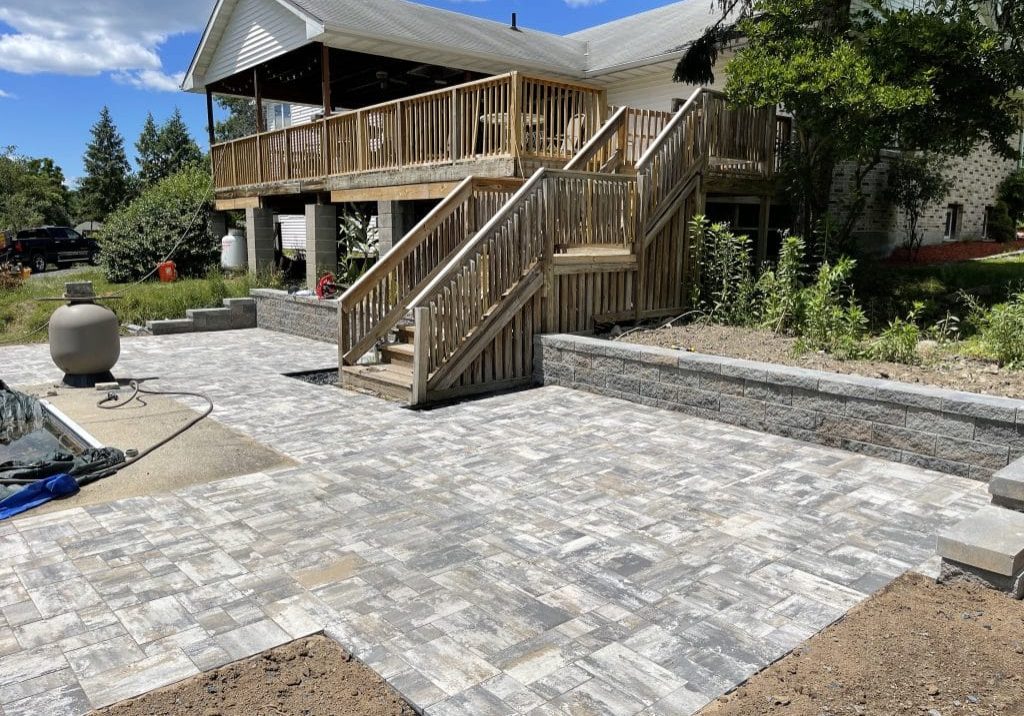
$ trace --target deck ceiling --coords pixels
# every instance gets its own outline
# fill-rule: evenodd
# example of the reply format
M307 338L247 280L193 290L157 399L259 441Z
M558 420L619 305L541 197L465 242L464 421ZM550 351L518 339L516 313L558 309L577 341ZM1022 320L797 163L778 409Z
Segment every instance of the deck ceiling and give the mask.
M332 104L337 108L354 109L448 87L481 78L482 74L461 69L333 48L329 48ZM312 105L322 105L321 50L319 45L311 44L288 53L261 65L255 71L259 73L262 97L266 100ZM251 97L255 96L254 70L246 70L210 85L208 89L217 94Z

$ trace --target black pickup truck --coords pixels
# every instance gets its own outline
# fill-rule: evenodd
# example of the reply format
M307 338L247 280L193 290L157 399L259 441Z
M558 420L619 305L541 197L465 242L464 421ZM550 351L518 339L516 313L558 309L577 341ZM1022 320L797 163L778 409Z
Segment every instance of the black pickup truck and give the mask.
M14 236L8 235L0 251L0 262L9 262L29 266L34 273L44 273L50 264L60 267L79 262L87 262L93 265L98 264L99 246L95 240L87 238L70 228L47 226L17 232Z

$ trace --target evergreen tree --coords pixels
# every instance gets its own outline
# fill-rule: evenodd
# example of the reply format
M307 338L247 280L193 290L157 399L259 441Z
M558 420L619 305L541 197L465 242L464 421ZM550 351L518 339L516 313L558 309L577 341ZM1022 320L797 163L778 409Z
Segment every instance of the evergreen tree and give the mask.
M218 142L225 142L256 134L257 128L257 122L256 109L254 100L238 97L216 97L217 104L223 109L229 111L229 116L226 120L215 123L215 137Z
M185 168L202 162L203 154L198 145L191 135L177 107L172 115L160 130L158 144L159 152L161 159L161 179L173 175Z
M159 146L160 134L152 113L148 113L141 135L135 145L137 153L136 161L138 168L139 181L143 186L147 186L155 182L159 176Z
M85 220L103 221L108 214L127 203L132 197L133 182L123 140L112 119L108 107L103 107L98 122L91 128L92 139L87 148L84 159L85 176L81 179L79 187Z

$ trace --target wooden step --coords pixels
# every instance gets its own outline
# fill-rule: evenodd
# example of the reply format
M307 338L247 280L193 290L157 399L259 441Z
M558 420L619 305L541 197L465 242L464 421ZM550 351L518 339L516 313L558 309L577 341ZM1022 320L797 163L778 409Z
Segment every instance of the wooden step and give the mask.
M407 403L411 402L412 394L412 367L399 364L383 364L368 366L345 366L342 370L342 387L351 389Z
M384 347L382 352L386 362L393 365L407 365L411 367L414 363L415 349L413 343L396 343Z
M414 324L403 324L396 327L398 342L411 344L414 342L416 331Z

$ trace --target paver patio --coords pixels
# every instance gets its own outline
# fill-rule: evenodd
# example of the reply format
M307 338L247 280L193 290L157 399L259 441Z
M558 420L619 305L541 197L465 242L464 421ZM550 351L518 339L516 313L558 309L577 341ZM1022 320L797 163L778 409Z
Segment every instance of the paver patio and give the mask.
M0 523L0 707L4 714L79 714L324 629L430 715L595 714L662 716L688 714L779 657L899 574L930 559L936 534L984 505L987 495L982 484L558 388L508 395L419 414L372 398L301 383L280 374L336 365L334 347L261 331L126 340L118 375L160 375L163 387L207 390L218 405L214 418L300 461L301 467L232 479L183 491ZM1 378L16 387L58 379L45 346L0 349Z

